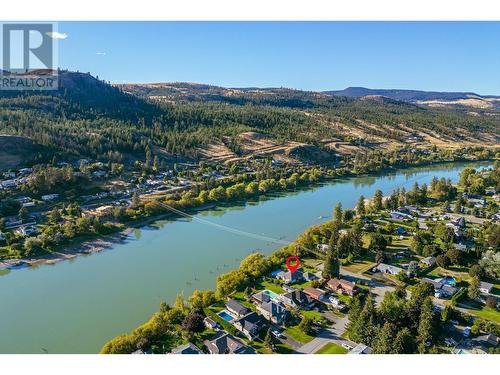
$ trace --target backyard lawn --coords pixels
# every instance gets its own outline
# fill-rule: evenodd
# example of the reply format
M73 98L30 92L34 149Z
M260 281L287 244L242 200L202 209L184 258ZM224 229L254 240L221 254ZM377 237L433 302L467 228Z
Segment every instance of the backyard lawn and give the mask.
M327 344L313 354L345 354L349 351L348 350L341 346L334 343L327 343Z
M254 285L254 288L258 290L262 290L267 289L278 294L280 294L284 293L284 291L280 285L271 283L272 282L264 281L260 281Z
M322 316L319 312L310 310L302 310L301 313L304 316L314 321L320 321L322 317Z

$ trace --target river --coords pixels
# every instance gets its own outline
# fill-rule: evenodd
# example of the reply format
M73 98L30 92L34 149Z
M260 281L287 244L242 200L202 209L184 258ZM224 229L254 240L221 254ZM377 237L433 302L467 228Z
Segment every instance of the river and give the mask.
M53 265L46 265L13 271L0 277L0 353L97 353L104 343L116 335L127 332L145 321L158 309L160 301L173 302L177 293L182 292L186 298L196 289L214 288L217 275L237 267L242 258L257 249L268 254L281 246L276 244L227 232L198 221L180 219L158 221L154 225L135 230L126 241L98 254L80 257ZM429 184L433 176L449 178L455 182L464 166L489 166L487 162L445 164L412 169L380 176L367 176L345 179L297 192L263 198L255 202L200 212L196 216L214 223L270 237L292 241L307 228L327 220L337 202L341 202L344 208L353 207L360 195L371 197L376 189L381 189L385 196L398 187L410 189L415 182Z

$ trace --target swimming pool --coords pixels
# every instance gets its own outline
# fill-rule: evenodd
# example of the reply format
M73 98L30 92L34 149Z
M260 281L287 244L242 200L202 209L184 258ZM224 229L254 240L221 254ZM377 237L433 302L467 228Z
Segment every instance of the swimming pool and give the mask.
M225 310L223 310L216 314L219 316L223 319L229 322L233 321L235 319Z
M262 293L268 295L271 299L275 299L280 296L276 293L270 290L266 289L262 291Z

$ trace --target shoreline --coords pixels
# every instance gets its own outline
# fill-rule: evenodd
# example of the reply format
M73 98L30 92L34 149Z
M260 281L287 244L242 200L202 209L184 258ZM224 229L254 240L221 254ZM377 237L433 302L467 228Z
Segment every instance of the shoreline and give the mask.
M55 251L55 252L34 258L22 259L11 259L0 261L0 271L5 271L9 272L14 270L35 267L42 265L54 265L62 261L74 259L80 256L96 254L112 248L117 244L124 243L131 233L136 229L141 228L161 220L178 216L170 212L157 215L153 217L146 217L128 223L126 228L110 234L97 236L93 238L74 239L74 243L64 246L64 250ZM494 158L493 159L477 160L445 161L396 169L391 168L382 172L370 173L366 173L355 175L350 174L343 176L334 178L314 184L298 188L297 191L305 191L319 185L320 186L331 183L361 177L387 175L391 173L400 173L413 168L423 168L431 166L447 165L453 163L462 163L467 164L472 163L493 162ZM241 204L245 204L252 200L248 200L230 202L226 205L222 204L211 203L185 210L186 212L194 214L219 207L230 207ZM284 195L292 191L281 191L277 195ZM258 199L267 195L265 194L254 197Z

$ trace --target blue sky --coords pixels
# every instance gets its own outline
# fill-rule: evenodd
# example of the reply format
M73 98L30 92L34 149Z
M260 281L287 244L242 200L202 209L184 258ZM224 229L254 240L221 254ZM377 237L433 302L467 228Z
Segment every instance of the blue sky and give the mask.
M59 40L59 67L89 72L111 82L162 82L181 81L205 83L230 87L287 87L309 90L341 89L350 86L361 86L373 88L400 88L445 91L472 91L481 94L500 95L500 22L481 23L475 22L61 22L58 26L60 33L67 34L67 38Z

